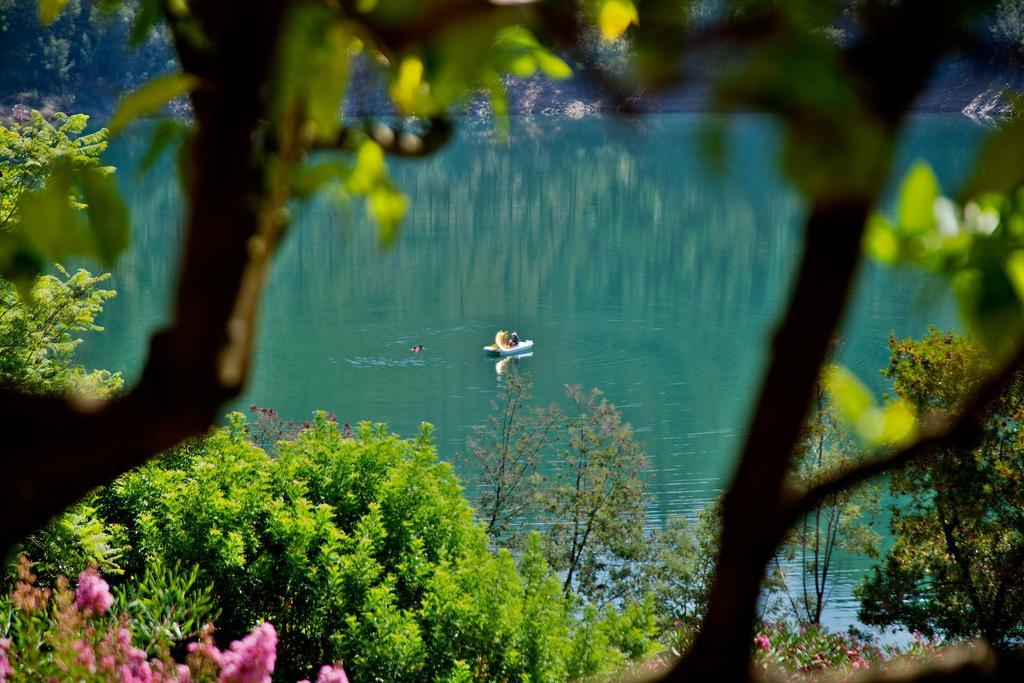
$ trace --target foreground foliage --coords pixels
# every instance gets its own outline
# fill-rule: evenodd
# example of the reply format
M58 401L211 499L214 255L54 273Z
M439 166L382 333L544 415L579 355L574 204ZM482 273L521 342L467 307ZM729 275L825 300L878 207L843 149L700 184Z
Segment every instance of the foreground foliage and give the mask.
M544 558L540 538L528 537L518 561L507 551L492 552L448 464L437 462L429 425L412 441L389 435L383 425L362 424L350 438L322 412L291 440L277 442L275 458L251 442L243 416L235 413L227 426L201 441L189 443L102 489L77 509L78 520L67 519L36 547L41 566L53 567L72 552L79 561L99 561L129 577L141 575L150 561L199 567L198 582L211 584L213 598L223 611L217 625L226 638L241 638L264 619L278 629L277 671L283 680L312 675L314 663L341 661L355 681L563 681L621 666L626 659L648 654L654 629L652 605L637 605L622 611L590 609L580 617ZM68 525L81 532L69 543ZM99 521L102 531L83 529ZM91 558L83 548L98 548Z

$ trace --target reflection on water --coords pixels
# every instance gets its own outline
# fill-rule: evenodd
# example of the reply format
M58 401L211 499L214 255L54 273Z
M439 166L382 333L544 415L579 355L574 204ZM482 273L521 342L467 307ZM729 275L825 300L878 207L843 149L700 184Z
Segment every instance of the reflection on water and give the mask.
M770 123L754 116L730 119L730 143L723 173L711 172L701 157L700 135L708 120L698 116L673 114L633 127L599 121L533 121L499 143L473 129L431 160L391 164L398 184L410 194L411 212L395 249L381 253L361 212L321 201L297 208L298 219L276 262L263 310L258 349L249 390L238 405L273 405L286 418L301 419L321 407L347 421L384 420L398 433L413 434L424 419L435 424L442 458L462 450L469 428L485 421L504 368L531 372L538 403L561 400L566 383L600 387L632 424L651 456L652 519L659 524L670 514L692 514L722 489L741 438L771 331L790 284L804 208L776 170L777 138ZM173 281L181 212L172 169L166 164L142 178L132 170L145 148L141 139L126 138L111 150L136 221L133 246L114 274L119 295L102 318L109 331L93 336L82 350L89 363L137 375L148 335L165 317ZM845 360L880 391L887 333L920 334L930 322L951 326L954 316L943 289L917 274L868 267L845 325ZM904 143L901 169L917 156L927 156L947 185L963 174L982 133L959 116L919 118ZM496 367L480 348L509 325L539 344L530 360ZM850 616L849 588L859 568L841 574L834 620Z
M528 358L533 356L532 350L531 352L519 354L514 356L506 356L495 363L495 370L498 375L501 375L511 368L516 371L520 371L518 367L520 359Z

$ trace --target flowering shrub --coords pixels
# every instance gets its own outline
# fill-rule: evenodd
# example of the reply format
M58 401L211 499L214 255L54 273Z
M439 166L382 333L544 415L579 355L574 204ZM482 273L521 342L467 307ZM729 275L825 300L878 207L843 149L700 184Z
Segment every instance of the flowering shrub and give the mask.
M168 645L159 645L153 653L137 647L133 641L130 614L115 615L111 611L115 599L106 581L92 568L83 571L73 592L67 579L60 577L54 590L39 588L29 562L23 558L18 567L18 579L13 591L5 603L7 637L0 639L0 681L74 680L84 683L270 683L276 659L277 634L273 624L263 622L243 638L232 643L227 651L220 651L212 640L213 625L203 627L197 640L188 644L186 663L176 662ZM348 683L347 675L339 664L321 667L316 683Z
M793 674L805 674L808 678L823 672L846 677L860 670L882 668L889 670L898 669L908 664L917 664L924 660L943 657L942 648L938 641L924 639L920 633L915 633L913 642L906 646L892 645L880 647L860 636L831 632L820 626L796 628L783 622L764 623L752 641L755 664L765 670L778 670Z
M764 624L762 630L754 637L755 664L764 669L778 669L798 673L815 673L824 671L844 673L869 668L883 659L883 652L877 647L856 637L829 631L821 626L813 626L796 629L782 622Z

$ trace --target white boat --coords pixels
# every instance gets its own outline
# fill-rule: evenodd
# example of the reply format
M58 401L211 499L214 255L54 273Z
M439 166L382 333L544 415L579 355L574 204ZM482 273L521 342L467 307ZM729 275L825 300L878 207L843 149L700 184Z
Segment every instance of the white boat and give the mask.
M509 344L509 336L507 332L503 331L499 331L495 336L495 340L493 344L483 347L483 350L503 356L519 355L531 351L534 344L533 340L520 340L517 344L513 346Z
M533 340L522 340L515 346L503 349L494 344L483 347L483 350L503 356L508 356L526 353L532 351L534 344Z

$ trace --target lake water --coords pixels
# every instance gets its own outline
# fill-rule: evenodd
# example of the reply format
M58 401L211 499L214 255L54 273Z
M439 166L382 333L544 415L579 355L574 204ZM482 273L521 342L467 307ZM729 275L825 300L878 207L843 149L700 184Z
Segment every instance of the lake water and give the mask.
M285 417L300 420L322 407L345 421L385 421L400 435L414 434L422 420L435 424L441 458L465 451L465 437L472 427L485 421L502 378L482 349L498 329L512 329L536 341L535 354L516 365L533 376L535 400L544 404L562 399L566 383L599 388L619 407L650 454L651 523L659 525L671 514L691 515L722 489L732 468L764 361L767 342L792 280L804 208L777 168L778 138L769 120L750 115L726 119L728 146L721 172L707 164L700 143L711 119L700 115L663 115L635 124L603 120L518 119L508 140L495 140L484 123L466 123L451 146L428 160L391 163L392 175L412 200L410 212L395 248L381 252L362 209L318 201L297 208L298 218L277 259L264 304L252 379L239 408L253 403L277 408ZM169 160L142 176L136 171L145 139L129 136L113 144L109 155L133 210L134 242L114 273L113 285L119 292L100 319L108 331L91 335L81 354L87 364L123 371L130 381L139 374L148 335L165 321L174 281L183 210ZM956 326L955 310L942 286L919 273L870 266L862 272L855 301L846 318L844 361L881 392L885 386L877 371L885 364L887 335L920 335L929 325ZM960 116L932 115L915 118L901 146L899 170L920 156L930 161L947 188L964 175L986 131ZM865 567L864 561L845 561L826 621L842 628L854 618L850 589ZM420 355L409 352L414 343L426 347Z

